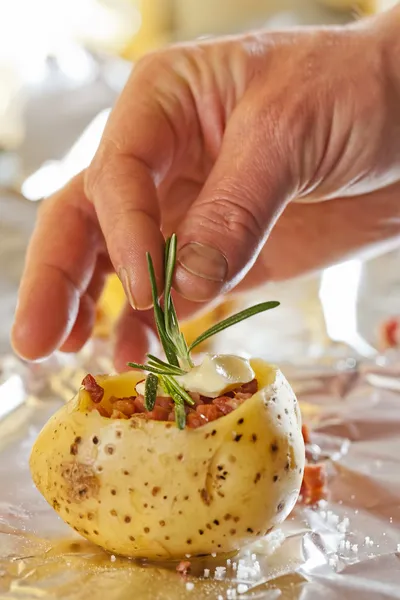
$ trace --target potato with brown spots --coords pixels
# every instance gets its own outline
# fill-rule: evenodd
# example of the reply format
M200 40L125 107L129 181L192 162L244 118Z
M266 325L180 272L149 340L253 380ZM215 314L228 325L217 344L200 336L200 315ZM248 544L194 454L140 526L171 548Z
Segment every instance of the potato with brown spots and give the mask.
M97 382L105 389L100 405L92 402L89 393L82 388L74 399L56 413L43 429L33 448L30 464L35 484L47 500L67 523L83 536L111 552L127 556L154 559L182 558L187 554L229 553L258 538L283 521L291 511L298 497L303 475L305 456L299 409L294 393L280 371L260 360L252 360L251 364L259 384L259 390L229 414L196 429L179 430L174 423L150 420L134 414L130 419L110 419L97 412L101 405L104 414L112 414L111 397L125 398L131 395L142 374L130 372L122 375L97 377Z

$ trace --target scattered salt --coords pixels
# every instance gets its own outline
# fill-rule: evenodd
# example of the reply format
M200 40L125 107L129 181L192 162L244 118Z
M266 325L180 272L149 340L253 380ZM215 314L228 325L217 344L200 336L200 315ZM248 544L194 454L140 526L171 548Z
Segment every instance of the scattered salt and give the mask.
M111 555L110 559L112 563L113 562L116 562L116 557L115 555Z
M226 568L222 566L218 566L215 570L215 579L219 579L219 580L224 578L226 573Z
M247 592L248 588L249 587L245 584L241 583L237 586L237 592L240 594L245 594Z
M347 530L349 525L349 520L346 516L338 525L337 528L340 533L346 533Z
M186 590L191 591L194 589L194 583L192 582L187 582L186 585Z
M210 569L205 568L204 571L204 577L207 578L209 577L210 573Z

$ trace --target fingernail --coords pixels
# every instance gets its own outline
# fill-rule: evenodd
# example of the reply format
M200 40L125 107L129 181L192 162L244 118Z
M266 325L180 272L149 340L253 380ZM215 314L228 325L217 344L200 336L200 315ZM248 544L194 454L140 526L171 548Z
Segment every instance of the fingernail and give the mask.
M131 288L131 285L129 277L128 272L124 267L121 267L118 271L118 276L121 282L125 292L127 298L130 305L135 309L137 308L136 303L133 296Z
M226 259L220 251L210 246L195 242L193 242L184 246L178 253L178 261L182 267L192 274L210 281L223 282L226 277L228 269L228 264Z

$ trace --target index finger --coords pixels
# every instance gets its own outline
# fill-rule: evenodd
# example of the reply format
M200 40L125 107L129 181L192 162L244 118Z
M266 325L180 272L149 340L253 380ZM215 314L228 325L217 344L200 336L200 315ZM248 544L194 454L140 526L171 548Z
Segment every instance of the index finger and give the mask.
M171 166L174 148L174 136L160 90L166 91L170 83L168 75L164 80L155 58L136 67L126 87L112 112L97 153L87 173L85 190L88 197L94 204L112 262L124 286L128 299L134 308L145 309L151 306L152 302L147 273L146 252L150 253L153 259L156 275L161 287L162 281L164 240L161 231L161 218L157 193L157 187Z

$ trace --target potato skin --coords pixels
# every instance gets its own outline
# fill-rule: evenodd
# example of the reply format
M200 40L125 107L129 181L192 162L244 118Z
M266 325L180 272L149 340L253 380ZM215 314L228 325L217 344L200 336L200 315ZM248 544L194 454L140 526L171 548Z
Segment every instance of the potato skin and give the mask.
M305 460L299 408L294 393L280 371L258 359L251 362L262 389L230 414L196 429L178 430L174 423L150 421L138 416L128 420L108 419L88 410L89 400L87 392L81 389L76 397L58 411L44 427L33 448L30 461L32 475L37 488L64 520L83 536L111 552L126 556L153 559L177 559L190 555L232 552L263 535L286 518L295 504L301 487ZM104 403L110 395L128 395L139 377L137 373L96 378L105 389Z

